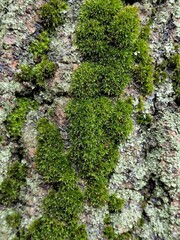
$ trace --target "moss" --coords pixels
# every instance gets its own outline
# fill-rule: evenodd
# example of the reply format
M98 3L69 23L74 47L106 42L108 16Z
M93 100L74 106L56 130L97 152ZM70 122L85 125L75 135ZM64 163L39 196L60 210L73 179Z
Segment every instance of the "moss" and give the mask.
M108 183L107 179L103 176L97 176L97 174L93 174L95 175L94 178L88 180L86 189L85 193L85 196L88 201L92 206L97 207L101 207L108 202L109 198L109 195L107 187Z
M117 46L117 48L132 48L134 42L135 43L136 42L140 32L140 20L138 16L138 10L136 7L128 6L126 7L125 7L115 15L109 27L109 35L108 37L110 38L111 44Z
M125 71L124 69L119 62L115 62L117 63L113 65L103 65L95 63L89 62L85 62L80 65L80 67L74 72L73 76L73 80L71 86L71 91L73 96L77 98L88 98L92 97L95 98L102 95L111 96L120 96L126 86L130 83L131 79L130 75L128 71L129 67Z
M152 94L152 93L154 89L153 76L153 68L152 64L140 64L134 68L134 78L136 82L140 85L140 91L141 91L143 95L148 95Z
M4 138L4 137L0 135L0 144L3 142Z
M8 115L6 125L9 133L12 137L17 138L21 137L22 131L23 126L26 119L26 115L29 111L34 109L37 108L37 104L36 102L31 100L27 98L20 98L18 99L17 100L17 105L15 109Z
M21 233L21 240L27 240L31 239L38 240L44 240L44 236L46 236L46 239L54 240L58 239L65 240L70 239L77 240L81 239L83 240L87 240L87 235L85 230L84 225L80 225L76 224L67 225L63 222L56 219L50 219L42 218L33 222L33 223L25 234L22 229Z
M37 40L32 41L30 45L30 52L32 52L33 56L35 61L39 61L42 60L47 53L49 49L50 44L50 40L49 35L47 31L43 31L40 35L39 33Z
M20 239L33 239L37 240L44 239L44 235L48 239L60 239L64 240L69 239L87 239L87 236L84 225L79 225L79 215L82 210L84 197L78 186L74 171L69 161L64 152L63 142L59 130L55 125L45 118L41 118L37 124L38 136L37 140L38 140L36 157L35 161L36 165L36 169L44 178L45 182L51 183L52 188L44 199L42 205L42 211L43 213L41 218L33 222L27 230L20 229Z
M141 29L140 38L146 41L150 40L149 39L150 31L150 25L148 24L149 25L142 26Z
M109 210L111 213L120 212L121 212L122 208L123 208L125 203L124 199L118 198L116 194L114 194L110 196L109 199L108 204Z
M36 66L32 67L29 65L24 65L20 66L21 73L18 73L16 76L17 80L21 82L30 82L38 86L39 87L44 87L45 83L45 79L46 80L52 77L53 77L57 67L55 63L47 59L43 59L40 63L36 64Z
M112 0L104 1L100 0L96 1L91 0L85 2L81 8L79 20L76 32L76 43L84 57L91 60L96 61L107 61L107 64L111 58L111 62L114 62L114 60L126 55L126 56L130 56L132 53L131 48L133 44L138 36L140 28L139 18L135 7L130 7L130 6L123 8L121 1L116 0Z
M116 240L116 238L117 240L116 235L112 226L110 225L107 226L106 225L103 231L103 232L105 236L108 240Z
M149 45L148 41L143 38L139 37L138 41L136 42L135 47L134 59L136 64L133 70L133 77L136 82L140 85L140 91L141 91L143 95L151 95L154 89L154 77L153 79L154 70L153 66L152 59L149 55Z
M126 102L118 101L116 105L109 99L105 97L101 97L96 99L78 100L74 100L70 103L67 111L69 120L69 133L70 139L72 146L71 152L71 156L74 162L76 162L79 172L85 177L93 175L97 172L100 173L101 169L104 173L103 165L107 167L106 172L107 176L111 172L112 168L108 169L107 163L111 167L111 161L115 161L111 149L114 149L115 145L125 140L132 129L131 115L132 109L131 105Z
M133 237L133 236L130 232L122 233L123 234L118 234L115 232L111 222L110 216L109 214L107 215L106 216L104 220L104 226L103 233L106 239L111 240L134 240L137 238Z
M16 203L19 199L20 189L25 183L26 179L27 167L23 164L22 164L17 161L16 161L9 167L6 178L3 181L0 186L0 203L4 205L9 206Z
M118 157L117 145L125 140L132 129L132 123L131 119L132 107L128 102L119 101L115 104L108 98L104 97L100 97L96 99L78 100L73 100L69 105L67 112L69 120L69 133L71 145L71 151L70 155L72 160L76 165L81 176L82 177L88 180L89 184L87 192L88 198L97 205L98 199L101 199L101 192L103 199L107 199L106 194L106 188L107 182L105 179L112 171L115 167ZM101 204L104 200L100 200ZM94 196L94 202L92 199Z
M58 191L52 190L50 192L47 197L43 200L43 204L42 208L44 213L43 217L51 219L50 218L58 220L63 222L67 224L71 224L78 221L79 219L79 214L82 210L83 204L83 196L80 190L76 185L77 184L72 183L70 184L61 184Z
M140 95L139 100L136 110L139 112L143 112L144 108L144 99L142 95L141 97Z
M140 113L139 113L137 117L137 122L142 125L146 125L150 124L153 120L153 118L151 114L147 113L148 114Z
M50 0L46 3L44 3L40 11L40 15L42 22L43 25L46 30L51 32L55 30L55 28L64 23L65 17L63 13L64 10L66 10L68 5L67 5L66 1L60 0Z
M56 182L65 181L63 182L74 180L75 176L72 168L70 163L67 158L64 152L64 148L62 139L59 130L55 125L44 118L40 119L37 125L38 135L37 140L38 140L36 156L35 160L37 171L43 176L45 181L48 182Z
M173 88L175 92L177 97L176 98L178 104L180 104L180 54L176 54L172 56L169 61L168 66L171 70L172 71L171 76L171 77L173 84Z
M165 82L165 80L166 80L168 76L167 71L167 62L166 60L162 60L164 61L156 67L154 74L155 83L158 84Z
M7 223L11 228L15 229L19 228L21 220L21 214L18 212L14 212L12 213L8 215L7 215L6 219Z

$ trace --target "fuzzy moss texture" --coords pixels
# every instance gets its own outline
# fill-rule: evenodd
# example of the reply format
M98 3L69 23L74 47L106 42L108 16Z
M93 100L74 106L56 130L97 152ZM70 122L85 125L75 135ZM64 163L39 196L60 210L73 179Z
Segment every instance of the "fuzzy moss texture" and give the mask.
M123 99L124 90L133 79L139 84L139 89L145 96L153 91L152 62L149 56L149 47L147 42L148 28L141 28L137 7L125 6L120 0L86 0L80 11L78 24L76 32L76 44L85 60L74 73L71 88L71 94L73 98L67 109L69 124L68 129L71 147L69 154L65 153L63 143L57 126L45 118L40 119L37 125L38 135L38 143L35 161L37 172L43 176L45 182L51 186L51 190L45 198L42 205L43 214L26 229L15 226L18 230L15 239L28 239L71 240L87 239L87 234L84 225L79 224L79 216L82 210L84 200L96 207L100 207L108 202L109 212L120 212L124 204L124 200L119 198L115 195L109 196L108 189L108 178L113 171L119 157L118 150L119 144L126 140L132 129L132 104L130 98ZM47 55L50 43L50 34L54 33L57 26L65 22L62 12L67 8L67 2L60 0L49 0L40 10L43 30L36 39L30 45L29 50L33 56L34 64L20 66L21 72L16 75L16 79L22 83L29 82L34 88L44 90L48 79L54 76L56 64L48 59ZM16 202L18 198L17 193L25 181L25 166L16 162L9 170L7 176L0 189L1 202L9 205ZM22 129L27 113L36 103L32 100L20 98L17 107L7 118L7 128L12 136L20 138ZM109 222L107 227L112 231L105 230L105 234L108 239L117 239ZM14 218L21 222L21 217L16 214L7 219L10 225L14 225ZM83 192L78 186L78 177L84 180ZM119 236L119 239L128 239L130 233ZM14 195L10 196L6 189L11 192L16 191ZM11 171L16 168L17 175ZM77 174L72 165L76 165Z
M67 111L69 122L69 132L71 147L70 157L77 167L81 178L86 179L86 189L85 193L86 197L93 206L99 207L108 202L109 196L107 191L108 179L114 168L118 159L118 145L124 141L128 136L132 129L132 119L131 121L132 108L131 101L122 99L123 92L132 79L132 72L135 80L140 84L142 93L146 95L153 91L152 72L152 62L149 56L149 46L147 41L149 32L149 27L141 28L137 8L130 6L124 6L122 2L118 0L109 0L105 1L101 0L87 0L83 4L79 14L79 19L76 34L76 44L85 60L74 73L71 88L71 93L74 98L68 107Z

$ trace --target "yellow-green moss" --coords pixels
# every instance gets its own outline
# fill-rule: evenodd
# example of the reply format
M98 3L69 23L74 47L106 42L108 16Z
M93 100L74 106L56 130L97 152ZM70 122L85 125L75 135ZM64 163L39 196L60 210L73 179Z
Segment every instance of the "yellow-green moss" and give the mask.
M27 98L18 98L17 100L17 104L15 108L8 116L6 120L7 120L6 124L7 128L8 131L11 136L15 138L20 138L22 133L22 129L25 121L26 119L26 115L29 111L37 108L37 103L34 101Z
M43 176L45 181L54 183L63 181L63 182L67 181L67 182L75 179L75 175L71 165L66 156L64 151L64 147L60 132L56 125L44 118L43 118L38 121L37 127L38 133L37 141L38 140L37 146L36 159L35 157L36 168L39 173Z
M42 33L38 35L37 40L32 41L30 45L30 49L29 47L30 52L32 52L34 60L37 61L41 61L46 55L49 49L50 44L50 40L49 35L47 31L43 31Z
M17 80L21 82L30 82L34 84L38 87L44 87L45 85L45 81L54 76L57 67L55 63L45 58L42 61L34 66L26 65L21 65L20 68L21 72L16 75Z
M83 195L80 189L77 185L77 178L70 162L65 154L62 139L59 130L55 124L44 118L41 118L37 124L38 136L37 152L35 161L36 165L36 169L43 177L46 182L51 184L52 188L44 199L42 205L42 210L43 212L42 217L33 222L27 230L20 229L20 239L26 239L43 240L45 235L47 239L57 240L55 239L63 239L61 240L71 239L80 240L78 239L86 240L87 236L84 225L79 225L79 214L81 213L83 205Z

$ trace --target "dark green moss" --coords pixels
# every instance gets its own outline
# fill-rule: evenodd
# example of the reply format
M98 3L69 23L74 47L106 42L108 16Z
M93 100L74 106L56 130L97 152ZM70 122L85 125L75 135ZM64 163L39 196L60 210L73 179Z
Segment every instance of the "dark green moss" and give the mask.
M23 126L26 119L26 114L30 111L37 108L37 104L36 102L31 100L27 98L20 98L18 99L17 100L17 104L15 109L8 115L7 120L7 124L6 122L7 129L9 133L12 137L17 138L21 137L22 131Z
M58 182L65 181L63 182L74 180L75 178L74 172L71 165L66 156L64 152L64 148L62 139L60 133L59 129L52 123L50 122L46 119L42 118L43 119L40 119L37 125L38 135L37 140L38 140L36 157L35 160L37 171L42 175L43 175L45 181L48 182Z
M150 124L153 120L153 118L151 114L147 113L148 114L140 113L139 113L137 117L137 122L142 125L146 125Z
M14 229L18 229L20 225L21 219L21 214L18 212L14 212L12 213L8 215L7 215L6 219L7 223L10 227Z
M17 161L16 161L9 167L6 178L3 181L0 186L0 203L4 205L9 206L16 203L19 199L20 189L25 183L26 181L27 167L23 164L22 164Z
M50 0L46 3L44 3L40 11L40 15L42 22L43 25L46 30L51 32L55 30L55 28L64 23L65 19L65 17L63 13L63 11L67 9L67 5L66 1L60 0Z
M4 137L0 135L0 144L3 142L4 138Z
M122 208L123 208L125 203L124 199L118 198L116 194L114 194L109 197L108 205L110 213L121 212Z
M176 54L172 56L169 61L168 66L171 70L172 71L171 76L171 77L173 84L173 88L176 94L176 99L178 104L180 104L180 54Z
M33 56L35 61L39 61L43 59L47 53L49 49L50 44L50 40L49 35L47 31L43 31L40 35L39 33L37 40L32 41L30 45L30 52L32 52Z
M166 60L162 60L164 61L156 67L154 74L154 80L156 84L159 84L165 82L165 80L166 80L168 76L167 71L167 62Z
M134 78L136 82L140 85L140 91L141 91L143 95L148 95L152 94L153 90L154 90L153 75L153 65L151 63L146 65L147 64L140 64L134 68Z
M39 87L44 87L45 85L45 80L49 79L49 78L53 77L57 67L55 63L47 59L43 59L40 63L36 64L36 66L32 67L28 65L24 65L20 66L21 72L22 73L17 74L16 77L18 81L25 82L30 82L38 86Z

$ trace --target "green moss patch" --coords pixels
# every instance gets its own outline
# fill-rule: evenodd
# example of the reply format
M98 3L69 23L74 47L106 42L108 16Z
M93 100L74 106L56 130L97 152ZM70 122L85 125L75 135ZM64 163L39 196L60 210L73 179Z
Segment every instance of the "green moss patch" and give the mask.
M180 54L176 54L172 56L168 64L168 66L172 71L171 76L173 84L173 88L177 96L177 101L179 105L180 101Z
M136 64L133 70L133 77L136 82L140 85L140 91L141 91L143 95L151 95L154 89L154 79L153 74L154 76L154 70L153 66L152 59L149 55L149 44L147 40L146 41L147 37L141 36L143 37L140 36L137 42L136 41L134 56L135 62Z
M47 59L45 59L40 62L41 63L36 64L36 66L24 65L20 66L21 73L18 73L16 76L17 80L21 82L30 82L34 84L39 87L44 87L45 85L45 81L54 76L57 67L55 63Z
M16 211L17 212L12 212L11 214L7 215L6 219L7 223L10 227L14 229L18 229L20 225L21 219L21 215L20 213Z
M74 180L75 177L73 169L64 152L64 147L62 139L59 130L55 125L44 118L40 119L37 125L38 135L37 140L38 140L36 157L35 160L37 171L43 176L45 181L54 183L63 181L64 182L72 180Z
M6 120L7 120L7 126L6 124L9 133L12 137L16 138L20 138L22 133L22 128L26 119L26 114L30 111L37 108L37 104L36 102L31 100L27 98L20 98L18 99L17 100L17 105L15 109L9 114Z
M55 239L63 239L61 240L71 239L80 240L78 239L86 240L87 236L84 225L79 225L79 214L81 213L83 206L83 195L78 186L74 171L69 161L64 152L63 142L58 127L45 118L41 118L37 124L38 136L38 142L36 158L35 162L37 171L43 176L45 181L51 184L52 188L48 194L43 200L42 209L43 212L42 217L33 222L27 230L21 229L19 232L21 239L27 239L43 240L45 235L47 239L57 240Z
M126 139L132 129L132 123L131 119L132 107L130 103L118 100L115 104L108 97L101 97L95 99L91 98L86 100L79 99L81 100L74 99L69 105L67 111L69 122L69 133L71 145L71 151L70 155L72 160L76 165L81 176L87 180L90 184L88 188L91 192L87 195L92 197L98 203L97 193L100 194L102 189L106 190L107 181L105 180L115 167L118 157L117 145Z
M67 5L66 1L60 0L49 0L47 3L43 4L43 5L40 11L40 15L42 22L43 25L45 29L51 32L55 30L56 27L64 23L65 19L65 17L63 13L63 11L67 9Z
M32 41L30 45L30 52L32 52L34 59L34 60L39 61L43 59L47 53L49 49L50 44L50 40L49 35L47 31L43 31L40 35L39 33L37 40Z
M0 186L0 203L4 205L9 206L18 202L20 193L20 188L26 183L26 179L27 167L23 164L19 163L21 162L16 161L9 167L6 178L3 181Z

